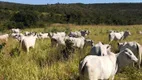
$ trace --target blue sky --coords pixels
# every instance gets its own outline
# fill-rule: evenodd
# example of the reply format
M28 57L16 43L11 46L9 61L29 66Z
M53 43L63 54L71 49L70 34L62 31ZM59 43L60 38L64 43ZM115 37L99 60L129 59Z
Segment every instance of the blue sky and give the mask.
M50 4L59 3L57 2L62 3L87 3L85 4L90 3L133 3L142 2L142 0L0 0L0 1L13 2L19 3L30 4L48 4L46 3Z

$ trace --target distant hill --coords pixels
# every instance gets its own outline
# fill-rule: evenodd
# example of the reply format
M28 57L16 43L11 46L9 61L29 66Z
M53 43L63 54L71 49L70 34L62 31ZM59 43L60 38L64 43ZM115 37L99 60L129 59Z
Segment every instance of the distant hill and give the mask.
M12 22L15 21L15 26L19 21L21 25L26 26L23 22L23 20L18 21L13 19L12 17L19 12L23 12L22 11L26 14L29 12L33 12L29 14L37 13L36 14L36 16L39 18L36 20L38 24L51 23L70 23L83 25L84 24L99 24L118 25L129 25L138 24L142 24L142 3L119 3L101 4L84 4L80 3L72 4L62 4L60 3L56 4L38 5L21 4L17 3L1 2L0 3L0 21L1 25L8 26L3 23L7 22L12 25L11 21ZM32 25L27 25L30 26ZM15 27L14 25L13 27Z

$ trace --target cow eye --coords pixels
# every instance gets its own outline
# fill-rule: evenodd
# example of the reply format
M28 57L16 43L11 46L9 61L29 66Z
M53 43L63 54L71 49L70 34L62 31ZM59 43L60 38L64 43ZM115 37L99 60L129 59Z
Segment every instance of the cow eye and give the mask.
M130 56L126 54L127 58L132 58Z
M110 46L107 46L107 50L109 47Z

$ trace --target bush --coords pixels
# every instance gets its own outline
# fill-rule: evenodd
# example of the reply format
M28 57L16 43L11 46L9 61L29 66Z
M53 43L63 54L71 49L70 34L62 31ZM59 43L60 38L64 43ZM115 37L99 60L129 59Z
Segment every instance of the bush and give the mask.
M70 31L71 33L71 29L68 27L65 28L65 33L68 34L69 34Z
M44 32L51 32L55 33L59 31L61 31L56 28L57 27L48 28L50 27L45 27L44 30Z
M4 27L5 25L7 29L16 28L16 23L13 21L8 21L4 23Z
M0 43L0 53L3 48L4 46L5 48L6 43L2 43L1 45Z
M53 27L51 30L51 32L57 32L58 31L56 27Z
M32 27L30 26L36 25L36 24L38 20L38 16L35 12L27 11L21 11L13 15L11 19L9 20L13 22L11 23L16 23L12 25L14 25L14 27L19 28Z
M42 26L42 28L45 27L45 23L44 22L40 22L36 24L38 25L37 26L41 28Z
M12 49L10 53L11 56L14 57L21 55L20 54L20 52L19 48L15 47L17 48Z

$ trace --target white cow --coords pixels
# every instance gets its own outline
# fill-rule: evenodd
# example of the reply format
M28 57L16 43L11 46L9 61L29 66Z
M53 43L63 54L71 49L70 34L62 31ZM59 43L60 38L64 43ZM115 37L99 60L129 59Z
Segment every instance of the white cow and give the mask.
M29 32L27 31L23 34L26 36L33 36L37 35L37 32Z
M29 48L31 47L34 48L37 36L23 36L22 35L21 40L22 47L25 47L27 52L29 52Z
M82 49L84 47L85 43L85 38L83 37L77 37L79 38L72 37L67 38L72 41L70 42L72 42L74 47L81 48Z
M85 37L85 36L89 35L90 31L88 30L82 30L80 31L81 35L81 36Z
M139 34L142 34L142 31L139 31Z
M20 29L16 28L18 29L14 29L14 28L10 30L14 33L20 33Z
M85 43L84 46L89 46L93 47L94 45L94 41L90 39L85 39Z
M8 39L9 35L7 34L2 34L4 35L0 35L0 40L3 40L8 41Z
M89 55L93 55L102 56L108 55L108 52L112 51L110 50L111 48L112 47L108 44L104 44L100 42L98 43L92 47L92 48Z
M101 80L108 79L114 80L114 77L118 69L132 62L133 61L137 62L138 60L130 49L126 49L122 51L116 54L115 54L111 52L110 51L109 55L104 56L100 56L90 55L86 56L80 63L79 69L80 73L80 80L96 80L103 79ZM122 60L124 61L121 61Z
M74 44L72 46L74 47L81 48L81 49L85 47L86 46L92 46L90 47L94 46L94 41L90 39L86 39L83 37L78 37L78 38L66 36L65 39L66 42L68 39L69 43L70 43Z
M74 32L70 32L69 35L71 37L81 37L82 36L80 31L76 31Z
M49 36L49 37L58 36L65 37L66 35L66 33L65 32L61 32L51 33L50 31Z
M47 33L39 33L38 36L39 38L44 39L49 38L49 34Z
M55 35L51 37L51 45L54 46L55 45L56 46L61 45L65 45L65 37L57 35Z
M27 31L23 34L26 36L30 36L31 34L32 33Z
M132 51L138 59L139 60L137 64L139 68L141 67L142 53L142 48L140 44L134 41L129 42L119 43L118 42L119 51L121 51L127 48L129 48L131 51L132 49Z
M64 37L66 36L66 33L64 32L56 32L56 34L61 36Z
M113 32L109 33L109 41L118 40L122 40L129 36L130 35L132 34L128 31L123 31L125 32L121 31L123 32L117 32L111 31Z
M19 35L19 33L11 33L11 37L16 38L17 35Z
M79 30L81 31L70 32L69 35L71 37L79 37L83 36L84 37L88 35L89 35L90 31L89 33L89 30Z
M20 34L16 36L16 39L20 42L24 41L23 40L26 36L21 33Z
M11 36L12 37L15 39L18 39L16 40L21 41L24 36L22 33L12 33Z

